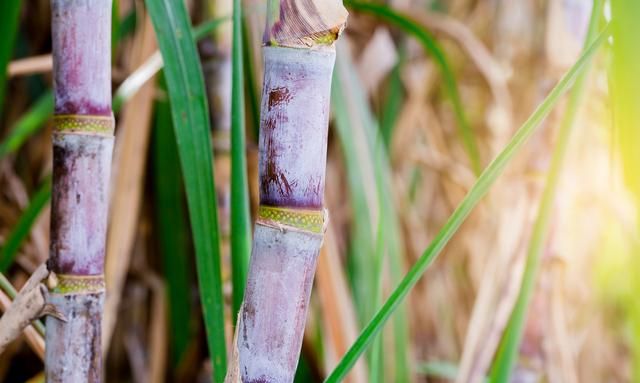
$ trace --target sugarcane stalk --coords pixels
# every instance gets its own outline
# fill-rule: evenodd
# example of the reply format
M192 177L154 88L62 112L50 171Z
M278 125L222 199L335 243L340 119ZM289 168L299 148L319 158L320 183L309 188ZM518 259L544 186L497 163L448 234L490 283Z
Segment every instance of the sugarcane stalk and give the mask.
M100 382L102 378L101 361L101 323L105 290L103 274L107 221L108 190L113 143L114 120L111 108L111 0L52 0L52 38L55 102L53 140L53 164L50 255L47 267L56 275L57 283L50 289L49 300L65 317L67 322L51 316L46 318L46 345L45 368L47 382Z
M269 1L267 23L263 40L264 74L261 108L261 126L259 138L259 169L260 205L255 228L249 272L242 310L238 319L237 338L238 371L242 382L293 382L301 347L307 311L317 260L325 229L326 217L323 201L325 178L330 89L332 72L335 60L335 41L344 27L347 14L340 1L284 0Z

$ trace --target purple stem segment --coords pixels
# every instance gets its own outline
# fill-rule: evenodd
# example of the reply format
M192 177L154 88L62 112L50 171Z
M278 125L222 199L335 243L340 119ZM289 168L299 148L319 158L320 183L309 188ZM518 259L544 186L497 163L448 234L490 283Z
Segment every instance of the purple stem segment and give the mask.
M265 67L259 145L260 204L278 207L322 211L325 176L331 76L335 59L335 51L331 49L310 50L281 47L264 47ZM323 235L292 227L272 225L259 220L256 224L248 280L237 335L239 370L244 383L260 383L293 382L302 343L310 294Z
M302 344L309 300L322 236L293 231L285 231L258 224L255 228L251 262L240 324L238 331L238 348L240 369L243 383L259 383L292 382L294 377Z
M283 207L295 207L313 209L322 209L325 178L331 75L335 59L335 50L308 50L267 46L263 48L265 64L264 85L261 108L261 126L259 142L260 203L264 205Z
M111 116L111 0L52 0L52 44L55 103L55 114L74 114Z
M90 288L83 277L92 276L101 283L103 274L108 208L108 191L113 143L112 121L106 122L110 129L97 131L85 116L93 116L99 119L112 118L111 103L111 0L52 0L52 21L55 109L56 116L66 115L67 120L78 124L71 130L54 128L53 141L53 178L49 269L67 282L65 290L51 290L49 300L66 318L66 322L50 316L46 320L46 341L45 372L47 382L100 382L102 378L101 323L104 298L104 287Z
M54 273L80 275L98 275L103 273L104 267L105 241L109 179L113 138L94 135L74 134L57 134L53 135L53 180L51 222L51 236L49 268Z

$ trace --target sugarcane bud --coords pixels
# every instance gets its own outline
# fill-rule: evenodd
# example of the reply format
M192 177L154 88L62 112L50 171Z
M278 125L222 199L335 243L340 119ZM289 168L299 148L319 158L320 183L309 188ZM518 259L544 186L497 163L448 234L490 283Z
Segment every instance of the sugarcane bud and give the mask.
M54 272L50 272L50 273L46 280L46 285L49 290L52 290L56 288L58 284L58 280L57 276Z

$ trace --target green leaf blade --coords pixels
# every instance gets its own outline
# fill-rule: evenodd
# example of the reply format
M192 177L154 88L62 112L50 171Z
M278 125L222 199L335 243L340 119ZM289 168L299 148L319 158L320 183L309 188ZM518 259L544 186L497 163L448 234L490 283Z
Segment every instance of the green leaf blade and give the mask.
M608 35L608 29L605 29L568 72L563 77L539 106L515 134L508 144L483 172L427 248L398 285L381 308L371 320L331 374L327 378L324 382L338 382L342 380L400 304L412 288L462 224L473 209L489 190L492 185L510 161L536 130L542 120L547 117L560 98L570 87Z
M8 154L16 152L29 137L41 129L52 114L54 106L54 100L53 91L49 90L37 99L34 105L17 121L7 137L0 143L0 159Z
M343 150L349 183L350 199L354 209L354 242L357 246L352 255L354 259L354 274L353 287L361 319L370 318L383 302L383 281L386 271L384 265L389 262L391 283L397 283L401 278L401 266L403 255L401 230L393 201L391 168L385 147L384 137L370 107L365 89L358 79L357 73L346 49L339 45L332 88L332 104L336 119L334 124ZM400 307L394 319L394 354L387 353L384 359L382 337L377 337L375 346L369 358L369 378L372 382L385 380L383 364L393 365L395 374L394 381L409 381L407 349L408 339L408 326L404 311L404 307ZM369 303L364 306L361 302Z
M8 64L13 54L18 28L21 0L3 0L0 4L0 35L2 38L0 41L0 112L4 103L7 78L7 74Z
M13 263L22 243L28 237L35 222L44 208L50 200L51 196L51 179L49 175L44 181L32 198L29 204L20 217L17 223L7 238L0 252L0 272L5 273Z
M190 300L184 298L190 296L190 274L188 256L190 248L188 238L189 234L186 210L183 203L183 185L175 139L171 118L170 104L166 98L155 103L154 150L154 160L155 172L154 176L156 195L156 220L160 252L162 256L169 303L170 335L173 367L177 367L186 355L192 334L191 318L192 310ZM159 88L166 91L166 85L162 77L159 82Z
M560 125L557 143L552 156L550 168L532 233L526 260L522 283L514 309L508 323L496 357L491 369L490 382L500 382L509 381L512 372L516 365L519 348L522 338L528 310L534 291L543 250L547 240L550 222L555 199L555 193L562 170L563 164L578 108L583 98L588 73L586 69L578 75L569 97L567 107ZM597 28L599 12L602 8L602 0L595 0L584 46L585 52L597 34Z
M233 0L232 69L231 120L231 251L233 294L233 318L234 322L242 304L247 277L249 261L251 250L251 223L247 172L245 126L245 111L243 71L243 50L242 5L240 0Z
M223 382L226 371L226 354L220 256L219 233L214 185L209 120L203 76L195 44L192 38L190 22L184 3L168 0L147 0L146 2L158 40L164 63L165 73L170 100L178 150L183 174L192 229L201 299L214 378L214 382Z

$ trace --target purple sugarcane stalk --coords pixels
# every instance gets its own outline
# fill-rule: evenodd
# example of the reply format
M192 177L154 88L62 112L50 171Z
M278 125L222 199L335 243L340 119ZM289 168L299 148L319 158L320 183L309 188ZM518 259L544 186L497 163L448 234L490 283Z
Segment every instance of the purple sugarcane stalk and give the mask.
M108 191L113 143L114 122L111 107L111 0L52 0L52 24L55 106L53 142L53 177L50 256L47 267L55 274L57 282L50 292L50 302L66 317L66 321L51 317L46 318L46 353L45 366L47 382L100 382L102 378L101 337L101 322L105 290L103 276L108 204Z
M326 220L323 198L325 179L331 76L335 60L334 42L344 27L347 15L340 1L284 0L274 3L270 0L268 20L264 38L264 77L261 108L261 125L259 141L259 165L260 207L255 227L251 261L243 306L236 331L237 347L237 379L247 383L292 382L298 362L303 336L310 294L320 247L322 243Z

